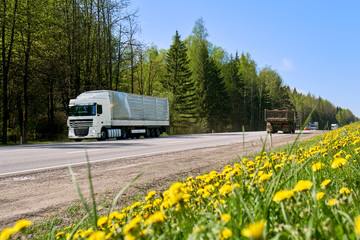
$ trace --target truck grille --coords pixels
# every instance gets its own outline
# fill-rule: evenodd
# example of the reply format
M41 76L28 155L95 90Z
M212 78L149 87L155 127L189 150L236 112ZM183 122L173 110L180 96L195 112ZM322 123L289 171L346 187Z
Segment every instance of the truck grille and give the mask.
M70 120L70 127L74 129L74 132L76 136L82 136L80 137L86 136L88 135L89 129L93 124L93 121L94 120L90 119L82 120Z
M76 136L82 136L80 137L86 136L88 135L89 129L90 128L81 128L77 129L74 129L74 132Z
M85 120L70 120L70 127L75 129L78 128L87 128L92 127L93 123L93 120L91 119L85 119L87 120L83 119Z

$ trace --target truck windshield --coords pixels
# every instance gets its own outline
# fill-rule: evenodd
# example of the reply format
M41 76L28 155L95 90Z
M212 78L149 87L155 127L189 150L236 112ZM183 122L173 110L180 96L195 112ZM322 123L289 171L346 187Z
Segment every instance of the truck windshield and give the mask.
M94 116L96 113L95 105L78 105L76 106L70 106L69 109L69 116Z

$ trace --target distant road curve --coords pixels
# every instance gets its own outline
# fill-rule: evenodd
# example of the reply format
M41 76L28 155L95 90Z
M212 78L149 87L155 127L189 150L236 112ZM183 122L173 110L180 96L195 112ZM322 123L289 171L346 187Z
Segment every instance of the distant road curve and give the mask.
M89 157L90 162L97 162L113 160L120 160L125 158L156 154L173 152L201 148L225 145L237 143L242 144L244 139L245 142L256 141L262 142L267 136L266 131L259 131L257 132L245 132L201 134L170 136L157 138L147 138L124 140L92 141L82 142L74 142L12 146L0 147L0 177L15 174L23 173L40 170L50 169L72 165L84 164L86 161L85 152L87 152ZM273 138L280 138L286 136L286 134L272 134Z

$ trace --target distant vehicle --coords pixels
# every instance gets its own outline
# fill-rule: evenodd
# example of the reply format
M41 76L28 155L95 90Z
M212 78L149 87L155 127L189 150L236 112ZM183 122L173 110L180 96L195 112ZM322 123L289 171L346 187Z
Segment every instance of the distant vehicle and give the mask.
M304 127L304 130L311 130L311 126L309 125L308 125Z
M284 133L295 133L296 123L296 119L295 110L285 109L277 109L271 110L265 109L265 113L266 129L268 133L278 133L276 132L281 131Z
M69 105L68 119L67 123L69 128L68 137L77 141L84 139L92 139L104 140L110 138L114 138L123 139L131 137L158 137L164 132L168 132L170 123L169 118L169 106L168 99L156 97L139 95L107 90L99 90L81 93L76 99L71 99Z
M309 124L310 126L310 130L318 130L318 122L314 122Z
M335 130L339 128L338 124L331 124L331 130Z

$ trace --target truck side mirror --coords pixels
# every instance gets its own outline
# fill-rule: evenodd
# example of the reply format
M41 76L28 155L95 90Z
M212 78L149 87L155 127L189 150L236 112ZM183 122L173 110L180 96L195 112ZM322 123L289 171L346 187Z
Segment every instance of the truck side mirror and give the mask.
M101 115L102 113L102 105L97 105L97 115Z

